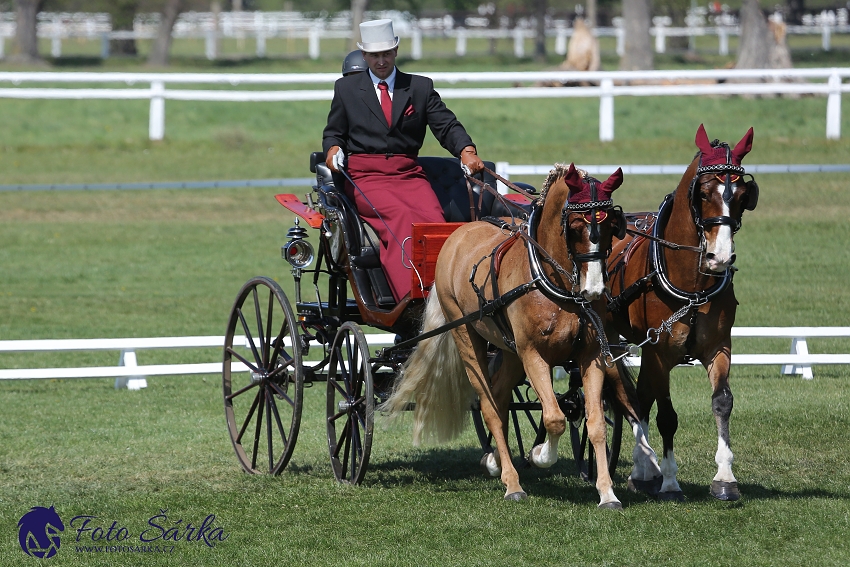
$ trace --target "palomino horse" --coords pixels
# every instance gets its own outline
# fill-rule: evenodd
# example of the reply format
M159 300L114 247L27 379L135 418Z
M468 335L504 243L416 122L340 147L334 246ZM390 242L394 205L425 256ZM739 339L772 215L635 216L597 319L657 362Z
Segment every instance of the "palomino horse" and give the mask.
M435 282L426 304L423 334L471 315L469 322L422 340L408 361L384 409L391 414L400 412L414 400L414 444L429 436L445 442L462 431L471 402L477 393L482 415L496 443L498 453L485 455L482 461L492 476L501 475L507 501L525 498L507 443L508 408L513 387L526 376L540 399L548 440L532 449L529 460L539 467L550 467L557 459L557 442L566 429L565 417L558 405L551 382L552 367L574 359L582 372L589 437L597 453L598 483L601 507L620 508L608 472L605 447L605 425L601 393L606 376L614 381L618 398L636 424L640 423L615 368L607 366L600 351L608 349L601 320L591 308L591 300L604 305L605 278L603 262L607 259L613 236L626 228L621 210L614 208L609 195L623 182L621 169L604 182L581 176L572 164L568 169L559 163L549 176L527 225L516 226L503 219L500 226L484 221L469 223L456 230L443 246L436 263ZM502 350L503 361L492 377L488 368L488 343ZM474 316L493 301L505 305L489 316Z
M733 405L733 397L729 385L731 334L737 303L731 283L735 258L733 237L740 227L743 212L757 207L758 187L752 178L746 182L741 160L752 149L752 127L733 149L717 140L710 142L701 124L694 139L699 150L674 192L665 198L657 214L628 215L635 220L635 230L629 229L631 237L616 243L609 261L609 273L613 299L609 304L609 313L618 331L629 341L642 347L637 389L641 418L645 431L652 405L658 403L656 423L663 440L660 488L655 470L644 469L636 462L629 480L630 487L658 494L661 499L684 499L676 477L677 469L673 441L678 425L678 419L670 397L670 371L678 364L696 359L706 368L712 388L712 408L718 429L718 447L715 458L719 469L711 484L711 494L720 500L737 500L740 496L732 468L733 455L730 447L729 420Z

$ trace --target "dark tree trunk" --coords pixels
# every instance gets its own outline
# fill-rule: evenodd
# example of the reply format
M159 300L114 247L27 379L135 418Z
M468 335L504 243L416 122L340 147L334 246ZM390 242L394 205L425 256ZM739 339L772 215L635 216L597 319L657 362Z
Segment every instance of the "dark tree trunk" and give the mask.
M770 67L770 52L773 41L768 28L767 20L759 5L758 0L744 0L740 13L740 38L735 69L764 69Z
M548 0L535 0L536 23L535 38L535 47L534 58L538 61L545 61L546 53L546 44L545 29L546 15L548 4Z
M586 0L586 12L584 17L585 21L589 28L594 29L597 27L597 4L596 0Z
M22 63L41 61L38 50L37 25L37 15L41 10L44 0L15 0L16 10L16 34L13 52L12 59Z
M134 20L138 8L139 0L115 0L110 6L111 8L110 14L112 19L112 27L113 31L133 31L134 27ZM123 39L111 40L110 51L118 55L133 56L139 55L138 54L135 38Z
M153 44L151 52L148 59L148 64L156 66L166 66L168 63L169 54L172 41L172 34L175 22L183 8L183 0L166 0L165 6L162 15L157 34Z
M786 5L788 11L787 20L787 24L798 25L802 24L802 17L805 12L805 0L787 0Z
M620 61L620 70L650 70L654 68L654 54L650 34L652 5L651 0L623 0L622 7L622 13L625 29L624 53Z
M356 43L360 38L359 24L363 21L364 14L368 6L368 0L351 0L352 27L351 34L350 47L352 50L357 49Z

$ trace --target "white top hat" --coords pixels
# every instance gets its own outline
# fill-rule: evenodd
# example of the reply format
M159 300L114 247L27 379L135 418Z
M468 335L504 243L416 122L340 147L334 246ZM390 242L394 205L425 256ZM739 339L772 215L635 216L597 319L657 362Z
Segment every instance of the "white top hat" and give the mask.
M384 19L360 23L361 42L357 42L358 48L365 52L371 52L373 53L387 51L393 49L399 45L399 37L394 35L392 20L388 19Z

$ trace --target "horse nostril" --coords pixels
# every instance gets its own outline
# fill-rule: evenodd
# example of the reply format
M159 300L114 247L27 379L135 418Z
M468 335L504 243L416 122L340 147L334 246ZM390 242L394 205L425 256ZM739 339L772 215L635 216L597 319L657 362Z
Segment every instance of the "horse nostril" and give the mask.
M714 259L716 254L709 252L707 253L706 254L706 258L709 259Z

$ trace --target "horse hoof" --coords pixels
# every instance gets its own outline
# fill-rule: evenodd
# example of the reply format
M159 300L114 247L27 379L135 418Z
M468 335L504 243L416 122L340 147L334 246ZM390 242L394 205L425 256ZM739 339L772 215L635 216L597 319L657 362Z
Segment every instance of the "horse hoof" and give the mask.
M711 495L715 498L722 501L736 501L740 499L740 491L739 493L737 482L733 482L713 481L711 484Z
M627 488L632 492L636 492L644 493L651 496L655 496L659 493L664 477L658 476L650 480L637 480L630 477L627 482Z
M527 494L523 491L516 492L505 495L504 499L507 501L521 501L527 499Z
M480 466L483 471L487 476L495 478L500 476L501 472L500 468L493 469L488 465L492 453L485 453L482 457L480 461Z
M660 501L669 501L684 502L685 499L682 491L672 491L668 492L658 492L657 496Z
M598 505L598 509L623 510L622 504L618 501L613 501L611 502L601 503Z

